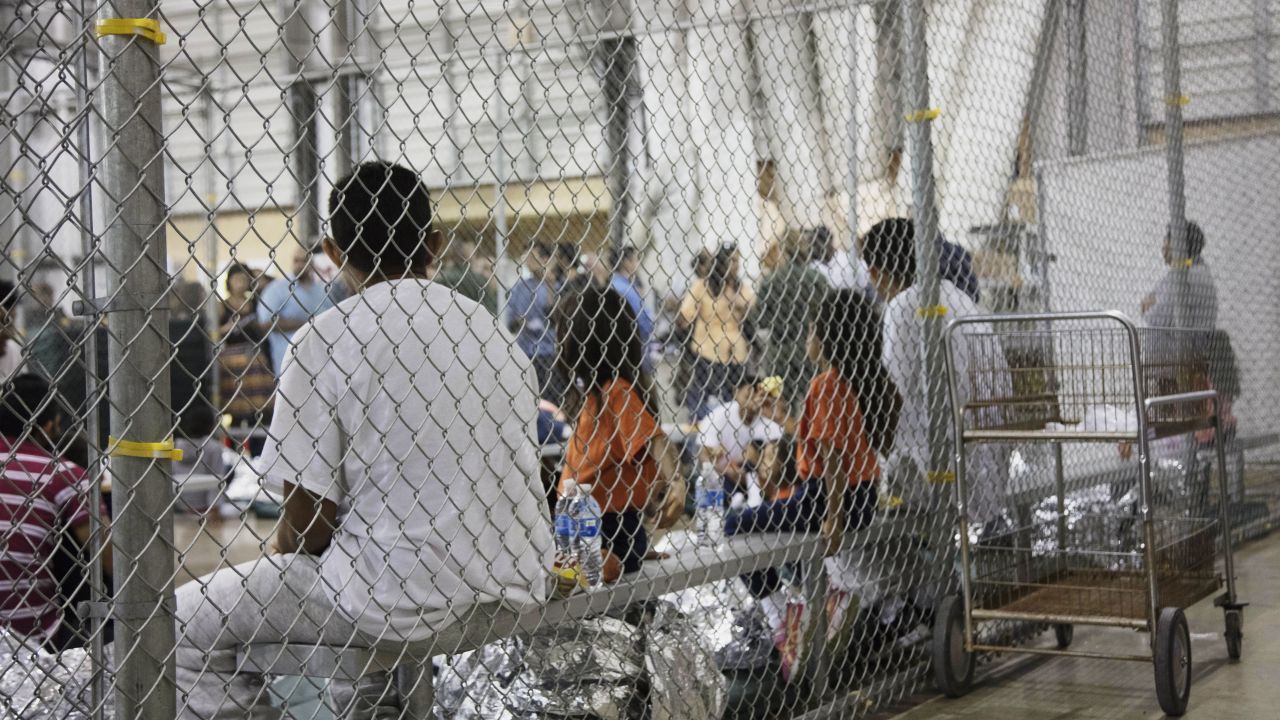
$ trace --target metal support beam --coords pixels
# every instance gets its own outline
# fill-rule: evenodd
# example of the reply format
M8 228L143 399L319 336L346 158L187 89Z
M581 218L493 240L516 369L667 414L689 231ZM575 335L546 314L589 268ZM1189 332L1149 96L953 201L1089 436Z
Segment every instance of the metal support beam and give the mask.
M1260 114L1273 112L1276 108L1274 95L1273 66L1270 56L1273 39L1273 22L1272 11L1273 3L1269 0L1252 0L1254 30L1252 59L1256 102L1255 112Z
M602 43L599 52L603 70L603 88L607 110L606 125L606 140L609 164L606 170L612 201L609 232L609 244L616 248L626 244L635 207L634 179L638 156L635 140L637 136L636 123L641 121L642 115L637 110L641 92L638 81L638 52L635 37L624 36Z
M1183 108L1187 101L1181 89L1178 0L1162 0L1161 16L1165 115L1165 145L1166 149L1169 216L1168 232L1171 243L1172 260L1175 267L1180 267L1189 257L1186 232L1185 189L1183 143L1184 139ZM1187 328L1190 315L1188 275L1181 271L1177 276L1177 326Z
M1067 0L1067 53L1068 75L1067 81L1068 149L1070 155L1075 156L1086 154L1088 146L1088 67L1087 44L1087 0Z
M1135 86L1135 108L1137 120L1137 144L1141 146L1147 143L1147 130L1152 122L1149 105L1150 95L1150 76L1146 47L1144 41L1146 32L1142 6L1143 0L1131 0L1134 45L1133 50Z
M337 176L344 176L353 170L358 163L371 159L375 153L376 116L374 107L376 98L376 75L373 71L372 18L366 0L338 0L334 8L333 57L346 67L337 79L334 116L337 124Z
M139 308L116 311L111 317L108 345L110 366L111 436L146 444L169 439L173 424L170 397L168 318L165 228L166 217L159 47L137 35L113 35L99 39L103 63L100 103L106 150L99 170L108 219L101 245L109 265L107 293ZM173 480L167 461L121 455L112 459L114 579L116 718L172 719L177 711L174 672L174 627ZM99 19L158 17L158 0L118 0L103 7Z
M935 115L930 104L925 14L922 0L904 0L900 3L903 58L902 62L907 141L911 162L913 210L916 250L916 269L915 286L920 289L921 314L924 318L923 379L928 412L929 467L923 469L930 478L949 472L952 456L947 398L943 329L947 318L935 310L940 302L939 256L940 252L939 220L935 200L932 136L932 119ZM950 566L953 551L950 537L956 515L947 511L952 483L937 483L932 506L921 510L932 514L933 520L929 532L937 546L935 563L921 583L947 575L943 569Z
M280 15L283 19L282 45L285 62L284 74L291 79L286 89L286 103L293 126L293 139L284 146L297 191L292 230L297 239L306 247L318 243L321 223L320 164L317 136L317 124L320 118L319 99L314 82L306 71L307 60L317 54L316 43L317 30L309 25L310 0L280 0Z

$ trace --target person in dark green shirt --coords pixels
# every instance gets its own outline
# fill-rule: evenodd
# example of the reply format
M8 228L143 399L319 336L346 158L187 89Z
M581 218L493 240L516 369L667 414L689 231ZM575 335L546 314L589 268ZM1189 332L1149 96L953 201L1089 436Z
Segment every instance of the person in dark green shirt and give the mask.
M768 331L761 359L762 375L775 375L784 378L783 397L793 413L805 395L815 370L806 353L806 340L813 312L831 289L822 275L811 267L808 245L800 233L792 233L783 242L782 264L763 279L748 321L756 331Z
M434 277L433 281L450 288L459 294L479 303L493 314L497 315L497 294L492 290L490 279L475 270L473 266L484 259L478 255L475 243L470 241L454 240L450 244L440 268Z

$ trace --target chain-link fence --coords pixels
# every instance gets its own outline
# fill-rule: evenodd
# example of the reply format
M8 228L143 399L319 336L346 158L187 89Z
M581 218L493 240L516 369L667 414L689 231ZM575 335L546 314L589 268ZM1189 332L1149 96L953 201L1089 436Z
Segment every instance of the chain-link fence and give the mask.
M1270 529L1280 515L1277 457L1280 132L1280 0L912 0L651 2L647 0L0 0L3 369L0 606L4 713L16 717L732 718L866 716L922 690L936 674L939 616L971 562L996 607L1012 581L1047 587L1056 552L1095 541L1115 554L1136 552L1134 487L1140 467L1187 506L1215 502L1242 539ZM976 555L961 563L955 442L942 331L957 316L1115 309L1174 339L1176 363L1145 368L1146 392L1214 389L1223 400L1218 433L1185 432L1151 443L1040 444L1027 432L1062 425L1099 437L1126 434L1124 365L1089 342L1011 333L958 375L983 381L990 412L1017 398L1001 443L965 455L974 500L963 504ZM1043 623L984 622L982 644L1042 643ZM1216 439L1227 447L1229 497L1198 501Z

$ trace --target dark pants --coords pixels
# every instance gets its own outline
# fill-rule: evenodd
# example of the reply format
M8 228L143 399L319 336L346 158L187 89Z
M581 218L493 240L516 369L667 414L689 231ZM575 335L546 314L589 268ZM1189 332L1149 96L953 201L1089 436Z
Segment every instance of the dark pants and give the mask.
M697 421L703 418L711 409L711 401L715 399L725 403L731 400L738 385L745 376L746 368L744 364L715 362L694 353L691 360L689 381L687 386L685 403L691 420Z
M816 532L820 530L827 507L823 478L816 478L801 482L791 497L762 504L758 507L732 511L726 516L726 534L777 532ZM844 518L845 533L866 527L873 518L878 500L876 483L860 483L846 490L844 502ZM767 597L779 588L781 582L777 569L771 568L742 576L753 596L759 598Z
M637 508L620 512L606 512L601 515L601 530L602 546L621 561L624 573L632 573L640 570L644 559L648 551L648 542L647 533L643 525L642 514Z

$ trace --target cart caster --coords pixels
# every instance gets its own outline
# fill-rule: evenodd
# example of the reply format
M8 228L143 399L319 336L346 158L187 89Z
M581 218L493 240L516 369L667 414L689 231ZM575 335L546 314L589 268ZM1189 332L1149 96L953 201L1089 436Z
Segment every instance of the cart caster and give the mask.
M1227 609L1224 612L1226 629L1225 636L1229 658L1233 660L1239 660L1242 654L1243 624L1243 609Z
M1163 608L1160 612L1156 629L1154 663L1157 695L1160 706L1168 716L1181 716L1186 712L1191 686L1191 646L1188 626L1183 611L1178 608Z
M966 645L963 601L959 596L952 595L942 598L935 615L932 637L932 658L935 682L939 691L951 698L961 697L969 691L973 679L975 666L973 654L965 650Z
M1058 649L1063 650L1069 648L1072 643L1074 632L1072 624L1056 624L1053 626L1057 647Z

